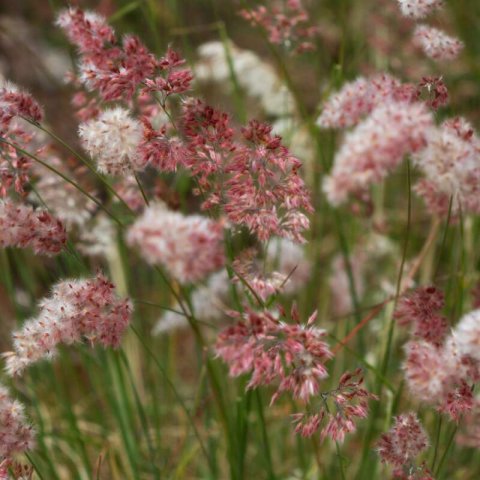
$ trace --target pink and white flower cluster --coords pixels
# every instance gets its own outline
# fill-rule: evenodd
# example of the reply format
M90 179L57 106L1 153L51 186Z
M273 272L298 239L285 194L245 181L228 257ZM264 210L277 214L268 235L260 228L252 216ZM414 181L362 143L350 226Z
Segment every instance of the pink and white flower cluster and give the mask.
M320 433L322 439L329 437L334 441L339 442L343 442L345 438L346 434L356 432L356 420L368 417L368 400L371 399L377 400L376 396L370 393L362 387L363 381L361 374L361 370L358 369L353 372L345 372L340 379L337 387L335 390L327 392L321 394L321 402L318 408L318 413L301 413L292 415L295 426L295 431L303 436L310 436L323 426ZM327 402L331 402L332 407L329 407Z
M33 143L33 133L27 122L40 122L43 118L43 110L30 94L22 91L13 83L0 80L0 136L10 143L22 147ZM0 197L5 197L10 192L14 191L21 196L25 196L25 188L30 179L30 173L31 161L11 145L1 142L0 147Z
M128 300L118 298L114 289L114 285L100 273L96 277L84 280L67 280L60 282L53 287L51 295L40 302L40 313L35 317L26 321L21 329L13 333L13 351L8 352L3 355L6 360L6 370L9 375L19 375L30 365L44 358L50 358L55 355L58 345L63 344L69 345L86 339L92 344L100 344L106 347L118 347L125 331L129 324L132 311L132 305Z
M57 254L64 248L66 241L66 233L64 225L57 219L52 216L47 210L41 209L34 210L31 206L26 204L14 203L10 199L0 200L0 247L9 247L32 248L35 253L45 255L50 255Z
M267 33L270 42L277 45L281 45L288 49L292 49L298 53L313 50L315 47L312 41L317 35L319 31L317 27L309 25L309 16L302 4L301 0L288 0L285 2L276 2L277 4L270 8L262 5L256 8L240 10L240 15L248 21L253 26L263 28Z
M443 6L443 0L398 0L401 11L403 15L417 19L423 18Z
M449 61L455 59L459 54L464 46L463 42L456 38L446 34L442 30L423 24L416 25L413 35L413 44L420 48L428 58L438 61ZM418 20L423 18L443 6L443 0L398 0L403 15Z
M8 390L5 386L0 385L0 464L10 461L14 455L25 452L34 446L35 432L33 428L28 422L25 415L23 404L16 400L12 399Z
M334 128L355 127L346 133L341 146L335 157L331 173L324 181L323 188L331 205L338 205L346 201L350 194L362 196L370 185L380 182L409 154L424 174L415 187L416 192L423 197L432 213L446 214L452 200L452 214L456 214L461 210L475 213L480 211L478 199L480 141L469 123L461 118L449 119L439 126L435 126L433 116L427 107L436 109L448 102L448 92L441 78L433 77L424 77L418 86L403 84L389 75L382 74L366 79L362 77L353 82L347 84L327 101L317 123L323 128Z
M426 144L426 133L433 125L433 117L425 102L420 100L421 88L411 84L404 84L397 79L387 74L378 74L369 78L361 77L355 81L345 84L342 89L328 99L316 124L323 128L337 128L354 127L345 136L339 150L335 156L333 168L324 181L323 188L329 202L333 205L344 203L351 194L363 197L370 186L381 181L398 166L405 156L422 150Z
M434 60L439 60L448 61L456 58L464 47L463 42L456 38L451 36L436 28L425 25L420 25L416 27L413 36L413 42L422 49L426 56Z
M206 209L221 207L231 223L245 226L263 242L274 235L287 238L299 242L303 241L303 231L309 228L309 221L305 214L312 211L311 205L307 190L299 174L301 163L281 142L281 137L272 135L270 126L252 120L242 131L237 141L227 114L217 111L199 101L193 101L186 104L183 119L183 126L188 142L189 154L185 161L187 166L198 179L198 191L207 197L202 207Z
M218 356L228 364L231 376L237 376L247 373L252 373L247 388L255 388L263 385L278 384L277 388L271 399L271 403L275 402L280 395L286 392L310 405L319 399L319 406L315 406L316 412L294 414L295 431L305 436L312 436L324 424L321 435L323 439L327 436L337 441L343 441L345 434L355 430L355 418L366 418L368 410L367 399L375 397L360 387L363 381L359 371L343 374L335 391L321 392L321 383L328 375L325 364L333 355L324 339L326 332L314 326L316 312L312 314L305 325L300 324L299 314L294 303L291 310L291 318L295 323L286 323L286 313L281 309L278 314L265 310L256 312L248 308L243 313L231 312L232 317L237 319L236 323L222 331L218 337L215 349ZM335 406L335 412L328 409L326 401L330 399Z
M120 175L138 168L138 149L143 137L143 128L141 123L130 116L129 111L120 107L102 111L97 118L88 120L80 125L79 134L83 147L97 163L97 167L100 172L115 175Z
M38 176L30 158L22 150L33 150L46 161L48 145L28 122L35 124L43 120L43 111L33 97L9 82L0 82L0 136L2 140L0 144L0 247L7 247L32 248L36 254L50 255L59 253L63 248L66 242L66 232L64 224L44 208L35 209L30 205L19 201L26 197L30 188L29 184Z
M439 126L430 128L426 133L426 147L415 154L414 160L425 176L419 181L415 187L416 192L422 196L431 212L442 215L446 215L451 207L451 214L456 217L460 212L469 213L480 213L480 139L469 122L462 118L455 118L447 120Z
M185 216L180 213L167 210L165 206L158 204L154 204L147 208L129 229L127 235L127 242L133 246L137 246L143 258L151 264L164 266L169 273L181 283L189 283L202 280L209 274L221 268L225 262L223 241L224 233L224 226L222 222L218 222L199 215L193 215Z
M413 99L415 94L414 85L404 84L394 77L385 73L380 73L367 78L360 77L354 81L346 83L338 92L331 95L322 108L322 112L316 123L322 128L344 128L354 126L364 117L372 112L375 108L388 101L399 101Z
M320 382L328 376L325 362L333 356L324 338L327 332L314 326L316 312L311 316L305 326L299 323L288 324L267 310L258 312L248 309L243 313L231 312L232 317L238 319L233 326L228 327L219 334L215 348L216 352L229 366L231 376L237 376L252 372L247 388L255 388L261 385L267 385L278 381L279 385L272 399L273 403L282 392L289 391L296 397L306 401L320 391ZM298 313L292 308L292 316L298 321Z
M2 81L0 85L0 131L3 137L7 133L12 126L12 120L16 118L22 118L34 122L39 122L44 118L43 110L33 97L28 93L20 90L17 86L10 82L6 82Z
M448 324L446 318L439 313L445 304L443 292L432 286L428 287L420 287L401 297L396 308L394 315L400 326L412 326L412 334L420 338L437 346L442 345L448 330Z
M246 227L263 242L276 235L302 243L304 230L308 229L309 223L306 214L313 210L304 184L299 174L301 163L282 143L280 137L272 135L272 127L253 120L239 132L231 128L229 116L193 99L184 101L181 121L175 122L172 112L168 113L166 100L170 95L185 93L192 75L186 70L178 70L183 60L170 49L164 58L158 60L143 47L135 37L125 37L121 46L117 41L113 31L100 16L71 8L59 16L58 22L73 43L78 46L81 57L81 80L92 92L97 91L103 101L127 100L143 114L139 121L123 106L101 112L96 108L95 115L80 126L80 136L87 151L96 159L101 172L117 175L149 167L170 172L182 167L190 171L197 184L197 193L207 196L202 207L220 209L232 224ZM151 114L144 113L150 110L153 100L157 100L168 119L167 123L157 127ZM139 92L138 99L132 97L135 92Z
M370 115L356 126L352 131L347 133L343 142L335 157L333 169L330 174L325 180L323 186L327 198L332 205L338 205L346 201L349 194L362 194L372 185L381 181L398 166L405 156L418 151L425 146L425 133L433 124L433 117L424 104L417 102L395 101L386 101L374 109Z
M104 101L120 100L130 100L139 89L145 92L159 94L163 103L168 96L185 92L189 89L192 78L190 70L178 68L185 62L174 52L170 49L162 59L155 58L135 35L127 35L119 42L113 30L103 17L92 12L85 12L77 8L72 8L62 11L57 19L57 23L63 30L71 42L77 46L81 58L79 68L80 72L79 81L90 91L97 90Z
M382 435L377 445L377 450L383 462L391 465L395 467L394 474L395 478L399 478L407 480L433 480L427 468L423 465L416 465L416 458L429 447L429 442L428 437L416 414L411 412L395 417L394 425L388 433Z
M419 400L436 405L439 411L447 414L457 422L461 416L471 411L474 405L473 385L480 380L480 356L477 349L480 344L480 312L476 310L464 316L449 335L445 337L446 331L446 321L438 312L443 305L443 295L436 289L430 287L420 289L402 300L395 316L404 324L414 324L414 335L421 337L421 340L412 340L405 345L406 356L404 367L406 380L412 394Z

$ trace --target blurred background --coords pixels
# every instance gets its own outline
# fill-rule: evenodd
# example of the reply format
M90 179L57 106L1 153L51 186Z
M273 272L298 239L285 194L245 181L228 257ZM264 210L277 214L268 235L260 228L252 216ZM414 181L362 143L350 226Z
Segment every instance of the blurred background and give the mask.
M450 105L437 113L439 119L453 115L465 115L478 130L480 126L480 0L447 0L445 10L432 21L461 38L467 46L459 59L448 65L430 62L408 42L413 23L399 16L396 0L305 0L311 22L319 31L313 51L298 55L269 45L264 35L238 15L240 9L267 2L224 0L103 0L67 2L105 15L118 33L135 33L160 57L169 45L182 52L197 77L193 89L210 104L231 113L237 125L253 118L269 121L304 164L304 171L316 208L308 251L314 281L298 298L303 315L319 307L321 323L337 325L335 317L348 314L353 306L336 294L346 283L345 276L332 280L331 273L343 268L338 256L339 241L331 212L325 206L321 191L321 177L330 166L337 143L336 134L315 130L314 124L324 99L345 81L383 70L416 84L425 76L442 76L449 89ZM109 353L62 352L62 363L35 367L26 384L16 384L41 432L37 460L53 479L89 479L99 458L109 458L97 470L101 479L152 478L148 446L141 443L144 415L153 423L154 456L168 478L209 478L183 410L177 406L168 381L173 381L192 407L212 452L218 452L218 479L227 478L223 446L201 364L202 354L187 329L173 336L150 339L151 331L161 312L142 305L137 310L140 329L168 373L170 380L160 377L153 362L133 340L126 345L131 371L122 363L122 358ZM0 75L29 90L44 107L49 126L71 145L78 146L77 122L71 106L72 88L65 81L65 75L75 66L75 51L54 24L55 14L68 3L58 0L0 0ZM392 292L396 279L405 225L405 172L401 170L388 179L386 187L376 192L382 206L372 215L364 208L341 211L349 248L362 266L362 306L372 305ZM12 327L33 312L35 303L59 277L80 276L89 270L65 255L45 263L24 252L2 253L0 295L0 352L8 349ZM310 465L309 457L318 447L291 435L288 405L278 405L268 414L279 478L314 478L318 470ZM133 265L125 281L130 295L159 303L167 298L157 277ZM419 199L414 200L410 252L420 251L431 221ZM245 478L272 478L265 471L265 449L261 440L249 445ZM447 269L456 264L461 252L453 249L458 232L447 238L443 254ZM231 394L240 413L247 403L240 380ZM458 308L458 286L455 282L446 306L454 313ZM473 270L478 262L475 242L480 230L475 223L470 250ZM137 473L125 458L138 454L142 462ZM174 205L178 203L177 193L166 186L163 195ZM90 270L105 266L104 260L87 260ZM262 438L261 423L251 422L257 438ZM474 479L476 474L459 471L455 478ZM327 464L328 479L341 478ZM130 428L139 435L130 439L124 433ZM132 382L139 397L126 392ZM350 452L360 448L359 440L353 440ZM121 264L128 257L120 244ZM373 339L382 326L373 327ZM110 396L101 391L107 384Z

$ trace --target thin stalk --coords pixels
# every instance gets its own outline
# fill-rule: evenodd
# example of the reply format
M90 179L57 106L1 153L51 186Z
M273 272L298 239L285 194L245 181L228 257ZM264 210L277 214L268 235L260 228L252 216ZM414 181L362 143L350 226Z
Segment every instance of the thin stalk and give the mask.
M377 378L377 380L381 382L391 393L395 393L396 390L392 383L384 376L379 372L379 370L368 362L359 354L352 349L345 345L343 345L344 350L351 355L360 363L367 369L371 371ZM339 342L338 338L332 334L327 335L335 341ZM335 353L335 349L332 349L332 352Z
M443 416L439 413L437 413L436 431L435 435L434 454L431 466L431 471L434 471L438 453L439 449L440 434L441 434Z
M231 431L229 418L225 404L221 387L214 367L211 360L207 354L205 358L208 376L212 387L215 401L220 414L221 422L228 440L229 440L229 454L233 454L235 450L231 451L232 446L235 442L235 439ZM181 297L175 290L162 270L158 267L154 269L158 272L165 283L178 303L181 309L184 313L194 334L196 341L202 348L206 350L206 343L200 330L196 319L187 309L183 302Z
M216 472L215 466L209 455L194 421L193 417L183 399L178 392L173 383L169 378L160 362L133 325L130 325L130 328L133 332L146 352L151 358L175 396L181 407L185 413L193 429L202 451L207 461L212 472Z
M346 480L346 479L343 462L338 441L335 441L336 449L336 454L339 464L340 468L340 472L342 480Z
M65 388L63 381L56 380L55 371L52 365L49 365L50 375L54 384L58 398L62 398L67 401L62 402L66 418L75 439L75 443L77 444L80 451L80 455L84 463L86 471L92 470L85 443L78 425L77 417L74 411L72 402ZM68 367L67 376L73 375L70 364L65 359L62 363L66 371Z
M22 318L20 306L18 304L15 297L14 286L11 266L10 261L7 250L2 248L0 251L0 275L3 277L2 282L4 285L9 298L13 306L15 313L16 321L19 322Z
M186 316L184 313L178 310L151 302L137 299L131 299L136 303L146 305L158 308L162 310L164 310L169 311L182 316Z
M45 480L36 463L33 459L31 455L27 452L25 452L25 455L29 462L32 466L37 475L39 476L40 480Z
M274 472L271 453L270 445L268 436L266 426L261 395L257 388L255 391L257 410L260 422L261 434L262 435L264 451L267 468L267 474L269 480L275 480L276 476Z
M244 477L245 458L248 445L249 419L249 415L251 407L251 402L253 394L252 390L245 391L245 380L240 381L239 390L244 394L236 400L236 409L235 427L238 438L238 459L239 469L241 474L240 477Z
M395 306L397 302L401 291L403 275L406 259L410 236L411 224L412 203L411 186L411 177L410 160L407 158L407 186L408 190L407 217L407 223L405 235L404 244L401 263L397 281L395 300ZM382 363L382 374L385 375L388 369L388 365L390 356L390 352L392 343L395 324L395 319L392 314L388 330L387 342Z
M8 141L2 137L0 137L0 142L8 145L14 148L19 152L28 157L34 160L46 168L54 173L73 186L92 201L100 208L120 226L123 227L123 223L114 215L98 200L90 194L79 185L65 175L36 156L32 154L12 143Z
M35 418L37 429L37 449L45 451L45 461L48 466L49 470L49 479L60 480L60 477L57 471L53 460L47 449L47 445L45 443L45 427L44 420L37 401L37 399L34 394L30 395L32 406L36 413L36 420Z
M447 236L450 224L452 212L453 196L450 197L448 212L446 221L439 252L438 253L438 261L435 272L433 278L436 279L439 273L441 265L441 257L445 247L446 243Z
M334 213L340 244L341 250L346 269L350 296L352 301L355 318L357 325L361 322L360 304L358 298L352 266L350 258L350 254L341 219L341 218L337 209ZM359 335L360 343L361 348L363 345L363 335ZM364 347L360 350L364 352Z
M150 434L148 422L146 414L138 393L134 380L132 371L126 355L124 351L120 349L120 357L125 367L129 381L131 386L139 416L142 427L149 452L150 457L153 471L154 469L154 479L159 480L160 478L160 473L158 468L155 464L155 451Z
M367 431L363 440L363 448L362 457L358 473L356 478L363 478L364 471L367 467L368 460L371 450L371 444L375 431L375 422L380 410L381 398L377 401L372 408L371 417ZM411 223L411 182L410 161L407 159L407 184L408 192L407 221L403 251L401 263L397 281L397 286L395 298L395 304L400 293L404 268L410 235ZM387 372L393 338L395 322L392 312L388 328L386 344L380 371L381 375L385 377ZM382 393L382 384L377 380L376 393L380 398ZM372 461L368 466L370 470L370 475L373 475L372 470L376 468L376 462Z
M114 410L116 412L119 426L129 465L135 478L140 474L139 469L139 461L140 459L137 442L132 433L136 429L132 429L132 425L130 421L132 418L131 410L126 390L122 371L116 355L110 355L111 352L107 352L106 356L107 370L110 382L112 383L113 390L119 390L112 395L111 399Z
M435 475L436 478L440 478L439 476L444 463L446 459L450 449L453 443L453 441L459 427L455 425L453 430L447 442L447 444L438 465Z
M146 205L149 206L149 201L146 194L144 189L140 181L136 172L134 172L134 177L138 186L142 196Z

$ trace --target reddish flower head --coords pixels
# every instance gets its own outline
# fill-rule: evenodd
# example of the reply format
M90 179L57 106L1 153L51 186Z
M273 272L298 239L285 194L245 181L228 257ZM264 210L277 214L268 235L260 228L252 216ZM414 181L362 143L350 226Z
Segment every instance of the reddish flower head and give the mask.
M317 315L312 315L306 325L285 323L268 311L256 312L248 309L234 325L223 330L218 337L216 345L216 353L229 365L230 375L235 376L250 372L252 373L248 388L271 384L275 381L280 383L272 399L273 403L282 392L291 391L294 397L306 400L319 392L320 383L328 374L324 364L332 355L324 338L327 332L312 325ZM299 320L296 310L292 308L292 318ZM235 317L241 315L236 313Z
M34 210L32 206L21 204L16 204L9 200L4 201L0 200L0 247L7 247L11 246L23 248L32 248L36 254L50 255L59 253L63 248L67 239L64 225L57 219L52 216L48 211L40 209Z
M400 298L394 316L402 326L413 325L413 334L421 338L438 346L442 345L448 328L447 320L439 312L444 306L444 294L433 286L418 288Z
M383 462L388 463L396 467L409 466L413 464L417 456L428 447L428 437L415 413L411 412L396 417L394 425L388 433L382 435L377 446L377 450Z

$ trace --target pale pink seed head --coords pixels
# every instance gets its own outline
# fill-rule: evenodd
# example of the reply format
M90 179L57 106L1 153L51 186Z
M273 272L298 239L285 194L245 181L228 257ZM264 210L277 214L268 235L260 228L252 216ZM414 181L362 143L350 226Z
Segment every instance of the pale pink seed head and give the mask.
M441 8L443 4L443 0L398 0L401 11L404 16L413 18L420 19L425 17L437 9Z
M411 103L395 101L387 101L373 110L370 116L357 125L351 132L347 133L341 146L335 157L333 169L328 177L324 180L323 189L329 202L333 205L338 205L345 202L350 194L362 192L372 185L381 181L398 166L406 154L417 152L425 146L425 133L433 124L433 117L424 104L415 102Z
M51 295L39 302L39 312L37 316L26 321L22 327L13 333L13 351L4 354L6 361L6 370L9 375L19 375L29 365L46 358L51 358L56 354L57 346L63 344L69 345L79 342L83 339L88 340L92 344L99 344L105 347L118 347L125 331L129 324L132 311L132 305L128 300L118 298L114 290L114 285L101 274L93 278L84 280L68 280L60 282L53 287Z
M35 441L35 432L32 426L28 422L24 412L24 406L18 401L12 399L7 388L0 384L0 462L11 460L15 455L23 453L33 448Z
M448 35L439 29L425 25L420 25L414 30L413 41L415 45L422 49L426 56L434 60L441 61L450 61L456 58L463 49L464 45L463 42L456 38Z
M173 277L182 283L192 283L203 279L209 274L221 268L225 262L223 241L224 235L224 226L222 222L216 221L197 215L184 216L180 213L167 210L162 204L154 204L147 208L129 229L127 235L127 241L129 245L136 246L144 259L151 264L164 266Z

